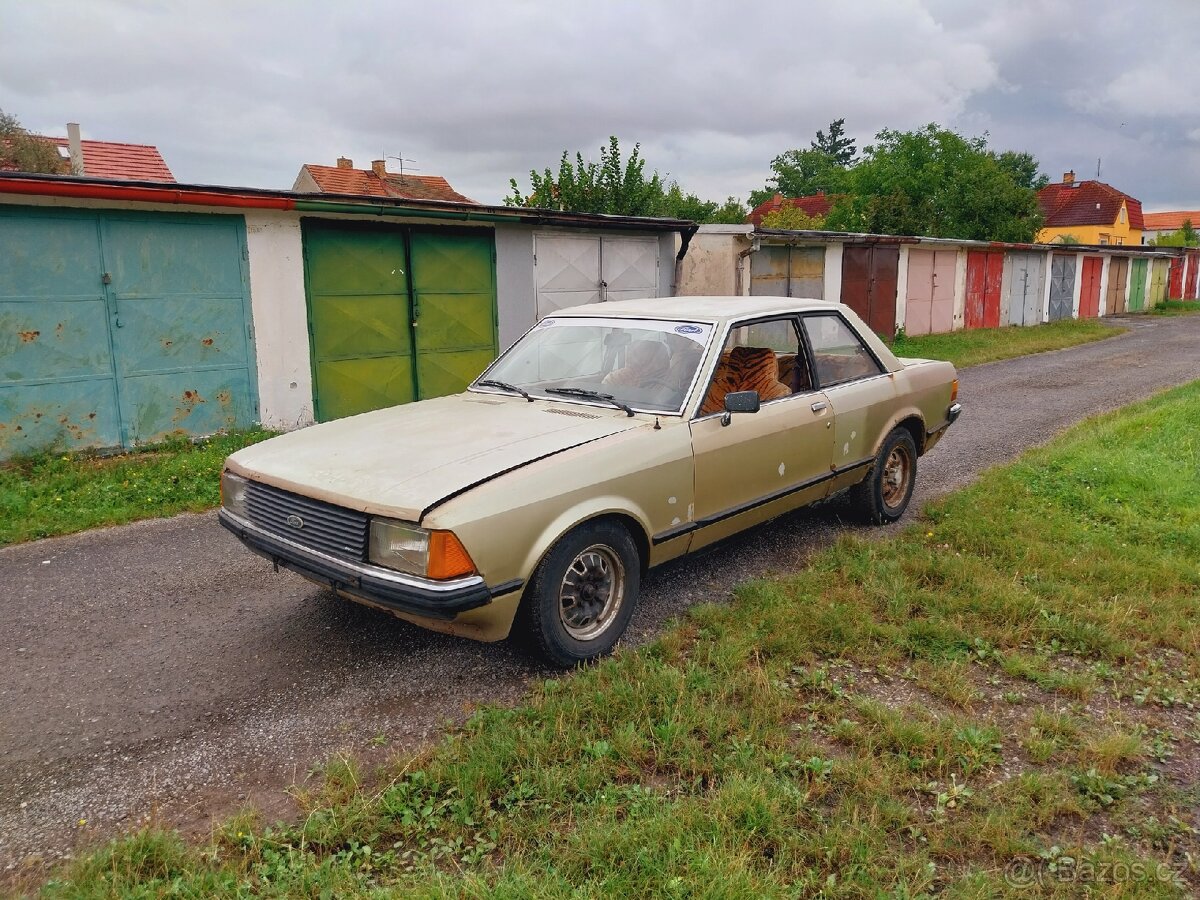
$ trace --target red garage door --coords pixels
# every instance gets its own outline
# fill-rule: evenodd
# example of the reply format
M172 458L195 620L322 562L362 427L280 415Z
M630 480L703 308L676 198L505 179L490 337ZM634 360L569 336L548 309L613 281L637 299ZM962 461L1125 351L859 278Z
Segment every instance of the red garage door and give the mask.
M1004 257L1002 253L982 251L969 251L967 260L965 328L997 328L1000 323L1001 293Z
M899 250L897 246L867 245L846 245L843 252L842 287L841 302L850 307L877 333L889 339L896 333L896 294L897 290Z

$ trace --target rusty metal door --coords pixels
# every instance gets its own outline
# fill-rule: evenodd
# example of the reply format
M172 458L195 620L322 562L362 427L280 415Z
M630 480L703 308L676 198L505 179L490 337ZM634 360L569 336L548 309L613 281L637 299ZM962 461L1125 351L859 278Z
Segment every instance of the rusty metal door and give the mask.
M256 376L253 366L243 223L242 217L158 214L153 216L114 213L103 216L101 232L112 307L112 344L117 367L119 400L125 444L152 442L174 434L202 435L225 429L248 427L257 419Z
M905 317L905 333L911 335L947 332L953 330L954 292L954 281L957 252L950 250L922 250L914 249L909 251L908 260Z
M1169 265L1168 294L1168 299L1181 299L1183 296L1183 280L1185 264L1185 258L1181 256L1170 259Z
M1200 253L1188 252L1186 255L1187 267L1186 282L1183 297L1186 299L1198 299L1198 288L1200 288Z
M1004 254L984 251L972 251L968 252L964 328L994 328L1000 325L1001 298L1004 264Z
M1075 254L1065 254L1055 253L1052 259L1048 317L1051 322L1071 318L1074 310L1074 297L1076 258Z
M1083 259L1081 275L1079 318L1096 318L1099 314L1100 292L1103 270L1103 259L1098 256L1087 256Z
M1166 288L1169 266L1169 261L1165 259L1154 259L1151 264L1151 285L1149 297L1150 306L1159 306L1166 298Z
M1132 312L1142 311L1145 305L1147 272L1147 260L1143 258L1131 259L1130 270L1130 283L1127 309Z
M1042 299L1044 283L1044 254L1040 253L1014 252L1007 255L1007 261L1010 271L1007 324L1027 326L1042 322Z
M899 248L891 245L844 245L843 256L841 302L851 308L875 331L889 340L896 332L896 302L899 262Z
M754 296L784 296L823 300L824 276L824 247L794 247L790 245L765 245L750 257L751 267L750 294Z
M256 379L252 349L243 219L239 217L13 208L0 209L0 379L0 457L50 446L68 448L129 446L175 434L204 435L224 427L246 427L257 419Z
M1128 257L1112 256L1109 263L1108 281L1105 304L1105 315L1113 315L1125 312L1126 292L1126 284L1128 277Z

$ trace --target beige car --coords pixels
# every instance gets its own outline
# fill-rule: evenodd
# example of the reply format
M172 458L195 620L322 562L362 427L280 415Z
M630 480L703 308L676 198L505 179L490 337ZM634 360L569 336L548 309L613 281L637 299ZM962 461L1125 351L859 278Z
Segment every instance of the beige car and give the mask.
M850 310L838 304L766 297L678 298L602 303L562 310L536 324L462 394L384 409L292 432L237 452L226 463L220 521L253 551L345 596L432 629L488 642L516 633L552 664L571 665L608 652L627 628L646 570L761 522L846 490L869 521L885 524L901 517L911 497L919 456L935 445L958 415L956 371L946 362L897 358Z

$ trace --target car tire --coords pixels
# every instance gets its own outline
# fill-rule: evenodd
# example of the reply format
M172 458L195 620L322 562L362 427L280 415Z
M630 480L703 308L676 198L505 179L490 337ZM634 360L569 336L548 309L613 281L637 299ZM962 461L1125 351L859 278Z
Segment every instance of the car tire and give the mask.
M640 589L641 560L636 546L627 529L615 521L601 520L582 525L560 539L545 556L534 573L518 611L517 634L535 654L554 666L567 668L593 660L611 651L626 629L634 610Z
M880 448L867 477L851 490L850 503L866 522L876 525L889 524L898 520L906 511L913 492L917 471L917 451L913 437L907 429L897 428L889 433Z

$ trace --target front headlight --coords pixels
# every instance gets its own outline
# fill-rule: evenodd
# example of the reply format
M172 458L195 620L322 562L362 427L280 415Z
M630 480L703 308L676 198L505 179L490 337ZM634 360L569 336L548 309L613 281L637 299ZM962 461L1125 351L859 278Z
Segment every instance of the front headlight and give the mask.
M221 477L221 492L222 506L231 513L242 518L248 518L248 510L246 500L248 481L225 469Z
M452 532L441 530L432 531L407 523L378 518L371 521L368 558L372 563L418 576L441 580L476 574L476 568L465 548Z

